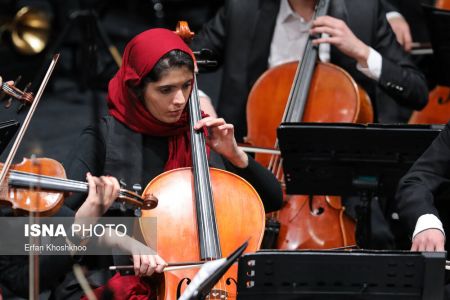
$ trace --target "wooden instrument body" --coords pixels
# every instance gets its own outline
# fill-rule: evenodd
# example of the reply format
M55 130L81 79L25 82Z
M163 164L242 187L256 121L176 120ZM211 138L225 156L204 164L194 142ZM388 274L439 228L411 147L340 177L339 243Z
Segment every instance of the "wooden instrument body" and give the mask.
M418 111L414 111L410 118L408 122L410 124L443 124L447 123L450 119L450 87L446 86L438 86L429 93L428 102L424 109ZM437 0L435 4L435 8L446 10L450 10L450 0Z
M273 214L280 224L280 228L276 248L283 249L325 249L355 245L355 223L344 212L340 197L326 196L316 196L312 198L304 195L285 195L284 207L278 212ZM360 87L346 71L335 65L327 63L317 63L311 81L309 93L303 117L302 122L333 122L366 123L373 122L373 112L370 99L365 91ZM265 72L258 80L252 89L247 106L247 119L248 135L245 141L250 144L260 147L271 148L276 144L276 130L282 120L286 119L284 115L299 62L292 62L275 67ZM256 154L256 160L271 169L278 178L283 182L281 165L279 159L267 154Z
M373 121L373 113L370 99L363 89L359 87L350 75L343 69L335 65L327 63L318 63L312 79L310 90L304 116L302 122L333 122L366 123ZM250 144L261 147L272 148L276 140L276 131L283 117L297 68L299 62L292 62L269 69L261 76L252 88L247 105L247 121L248 133L245 141ZM256 154L257 160L264 165L268 165L270 155Z
M141 226L144 238L148 244L156 237L157 253L167 261L174 262L182 262L201 261L194 197L192 168L183 168L169 171L158 176L149 183L144 192L144 196L151 194L159 199L158 206L153 210L143 211L142 218L155 217L157 224L157 237L152 236L152 231ZM250 242L245 252L253 252L259 249L262 239L265 221L264 209L257 193L250 184L235 174L225 171L211 168L210 170L217 224L220 241L220 246L224 257L231 253L246 241ZM176 299L177 286L181 286L181 292L186 288L186 282L183 278L192 278L199 269L165 272L164 281L160 283L159 296L163 299ZM234 265L223 278L225 283L227 278L234 278L227 284L222 282L222 287L227 286L228 299L235 299L236 287L232 280L237 280L237 269ZM221 284L215 287L219 291Z
M450 119L450 87L438 86L429 93L428 103L425 108L420 111L414 111L408 123L411 124L443 124L447 123Z
M26 213L33 212L43 216L53 215L63 204L64 193L58 192L37 191L32 189L18 188L9 187L6 183L2 188L0 202L4 204L12 206L13 209ZM25 158L19 163L11 166L10 170L19 171L61 178L66 178L66 173L64 167L58 161L48 158L39 158L34 160ZM0 164L0 169L4 165Z

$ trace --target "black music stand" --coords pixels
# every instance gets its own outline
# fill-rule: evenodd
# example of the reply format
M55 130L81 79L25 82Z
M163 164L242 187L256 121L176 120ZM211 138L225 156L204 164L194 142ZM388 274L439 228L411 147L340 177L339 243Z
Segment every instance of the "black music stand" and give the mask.
M202 300L206 298L210 292L213 287L220 279L237 259L243 254L248 245L248 240L225 259L227 260L212 274L208 277L203 280L195 289L191 294L188 290L185 290L185 293L189 293L189 295L181 295L186 298L180 298L178 299L191 300ZM196 279L195 276L190 285L195 284L194 282ZM201 275L201 269L196 277Z
M241 257L238 268L238 300L326 300L330 299L337 300L442 300L444 294L445 264L445 252L378 251L357 250L353 251L299 251L266 250L251 254L247 254Z
M359 246L363 248L371 248L370 225L370 200L376 196L393 197L400 179L431 143L443 127L426 125L391 125L371 124L367 125L334 123L283 123L278 129L278 136L285 176L287 194L361 196L361 206L357 216L358 223L356 236Z

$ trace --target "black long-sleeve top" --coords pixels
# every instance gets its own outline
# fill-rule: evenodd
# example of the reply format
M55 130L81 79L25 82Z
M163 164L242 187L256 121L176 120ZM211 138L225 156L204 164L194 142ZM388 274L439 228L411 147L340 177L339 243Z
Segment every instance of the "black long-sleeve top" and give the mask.
M0 257L0 283L16 295L27 299L29 295L29 257L24 255L4 255ZM60 283L64 277L72 268L74 262L72 256L66 255L41 255L39 258L39 276L38 280L39 284L39 289L41 292L55 288ZM55 216L61 217L73 217L76 213L64 205ZM0 210L0 217L9 216L6 214L5 216ZM2 230L8 230L8 228L2 228Z
M447 198L450 191L450 123L448 123L442 131L429 147L414 164L408 172L400 181L396 196L396 203L400 218L406 226L407 230L412 233L419 217L425 214L433 214L439 217L438 209L436 207L441 197Z
M66 168L68 177L75 180L85 180L87 171L97 176L108 175L114 176L125 181L129 190L136 182L144 188L155 177L163 172L168 156L168 141L166 137L159 137L143 135L136 133L111 117L104 117L97 126L87 127L82 133L70 157L70 162ZM282 201L281 186L272 173L249 157L249 165L245 168L239 168L224 160L222 167L244 178L251 183L262 199L266 212L280 209ZM66 201L66 205L76 210L85 199L85 195L76 195ZM210 164L220 168L221 159L211 154Z

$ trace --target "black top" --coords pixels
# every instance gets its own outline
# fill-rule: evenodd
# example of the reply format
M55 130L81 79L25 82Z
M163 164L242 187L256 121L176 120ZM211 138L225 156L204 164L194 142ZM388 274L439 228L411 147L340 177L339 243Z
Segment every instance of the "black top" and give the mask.
M396 202L398 209L400 219L407 227L408 232L412 234L418 218L422 215L427 214L433 214L439 217L437 205L445 204L445 201L440 201L442 196L448 200L450 188L450 123L448 123L442 131L429 147L414 164L405 176L401 179L396 196ZM444 219L445 214L440 213Z
M87 171L97 176L104 175L112 175L124 180L128 183L127 189L131 189L133 184L138 183L143 187L155 177L164 171L164 166L168 156L168 143L167 138L161 137L145 136L134 132L111 117L104 117L97 126L91 126L85 129L76 143L70 157L70 163L66 164L67 178L81 181L85 181ZM222 167L243 177L253 185L259 194L267 211L279 209L282 202L282 194L280 185L274 176L266 169L249 157L249 166L243 169L235 167L227 162L223 162L217 154L212 154L213 166ZM24 297L28 297L28 257L20 256L0 256L0 282L18 295ZM70 256L40 256L40 276L41 290L54 288L66 274L71 270L73 262ZM64 208L59 213L65 215L74 215L73 211L79 208L87 196L80 193L66 199ZM110 213L119 213L113 207Z
M168 141L166 137L155 137L136 133L111 117L104 117L98 125L98 130L93 126L86 128L82 133L71 155L70 162L66 169L68 178L85 181L87 171L96 176L110 175L123 180L127 183L127 188L131 189L134 184L138 183L144 188L155 177L164 172L164 168L168 155ZM210 164L215 167L224 168L244 178L252 184L261 197L266 211L272 211L280 208L282 201L281 187L273 174L249 157L249 166L243 169L234 166L211 151ZM77 209L85 199L86 195L76 195L66 200L66 204L73 209Z
M27 299L29 295L29 257L24 255L0 255L0 283L16 295ZM74 262L72 257L67 255L39 255L39 290L42 291L55 288L63 279L65 275L71 270ZM64 205L55 216L62 217L73 217L76 213ZM13 216L8 213L3 213L0 209L0 217L9 216ZM8 228L2 228L2 230L8 230Z

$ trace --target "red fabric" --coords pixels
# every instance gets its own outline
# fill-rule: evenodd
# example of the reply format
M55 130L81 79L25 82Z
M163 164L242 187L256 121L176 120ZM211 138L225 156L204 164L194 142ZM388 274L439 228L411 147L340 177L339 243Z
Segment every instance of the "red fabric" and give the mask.
M112 295L113 297L107 299L118 300L148 300L153 295L149 286L141 277L133 276L122 276L118 273L111 278L108 282L106 286L99 287L93 291L97 299L101 299L106 290L107 290L108 295ZM87 296L83 296L80 300L88 300Z
M165 166L165 170L170 170L176 168L192 166L192 162L190 146L189 121L187 110L183 113L179 121L169 124L157 120L145 107L130 88L140 85L141 81L152 69L162 56L175 49L181 50L194 57L192 52L179 36L169 30L159 28L145 31L133 38L127 45L124 51L122 65L114 77L110 80L108 90L108 102L109 112L113 117L133 130L140 133L153 136L169 136L169 151L168 160Z
M174 33L165 29L152 29L139 34L128 43L124 52L122 66L109 83L108 94L108 102L109 112L113 117L133 130L140 133L153 136L169 136L169 155L164 170L170 170L176 168L192 166L189 126L189 119L186 109L178 122L171 124L163 123L155 118L138 99L130 88L138 86L143 78L149 73L162 56L175 49L181 50L193 56L192 52L184 42ZM117 274L108 281L107 285L93 290L99 300L106 289L113 292L115 300L129 299L131 300L148 299L151 294L150 288L142 278L134 276L121 276ZM80 299L87 300L85 296ZM203 117L207 116L202 113Z

